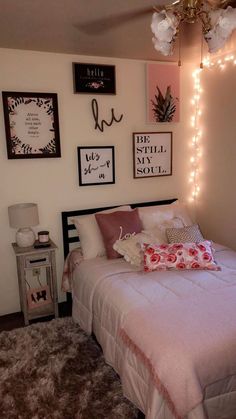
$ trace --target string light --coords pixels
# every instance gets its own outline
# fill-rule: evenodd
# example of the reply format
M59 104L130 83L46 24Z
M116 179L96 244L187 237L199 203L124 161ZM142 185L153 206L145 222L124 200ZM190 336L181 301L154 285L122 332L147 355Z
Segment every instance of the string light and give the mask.
M211 68L213 67L222 69L224 68L231 63L231 64L235 65L236 63L236 57L232 54L226 54L226 56L220 58L215 60L216 61L211 61L209 57L204 58L203 62L204 68Z
M199 169L201 153L199 142L201 136L201 132L199 124L200 117L202 113L200 106L200 102L202 90L200 80L200 75L201 69L197 69L193 72L194 86L194 93L192 98L191 103L194 107L193 115L191 117L191 125L193 129L193 135L191 143L192 149L192 154L190 158L191 172L190 170L189 182L192 183L190 200L193 201L196 199L200 191L199 180Z
M200 170L200 162L202 155L202 150L201 146L200 141L202 134L200 127L200 116L202 115L201 104L201 94L203 91L201 87L201 83L200 76L202 69L203 68L197 69L193 72L194 85L193 83L194 92L191 101L193 108L193 114L191 117L191 125L193 129L193 134L191 144L192 150L192 154L190 158L190 163L191 167L190 171L189 180L192 186L191 187L190 201L195 201L199 195L200 189L200 178L199 174ZM209 57L204 58L202 67L205 69L217 68L222 71L226 69L230 65L236 66L236 56L232 54L226 54L224 57L216 58L215 61L211 61Z

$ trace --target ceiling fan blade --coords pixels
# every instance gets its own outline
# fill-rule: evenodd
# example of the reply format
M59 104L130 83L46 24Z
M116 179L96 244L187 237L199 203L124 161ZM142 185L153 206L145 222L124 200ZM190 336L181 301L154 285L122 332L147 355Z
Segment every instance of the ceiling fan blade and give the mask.
M217 9L222 8L220 9L227 8L229 6L233 7L234 9L236 6L236 0L207 0L208 2L213 8Z
M226 7L230 6L234 8L236 7L236 0L222 0L222 2L220 2L221 7L224 8L228 8Z
M139 10L127 12L119 13L121 14L112 15L103 18L92 20L75 25L78 29L90 35L102 33L106 31L114 28L135 19L138 19L146 15L151 14L153 10L153 6L149 6Z

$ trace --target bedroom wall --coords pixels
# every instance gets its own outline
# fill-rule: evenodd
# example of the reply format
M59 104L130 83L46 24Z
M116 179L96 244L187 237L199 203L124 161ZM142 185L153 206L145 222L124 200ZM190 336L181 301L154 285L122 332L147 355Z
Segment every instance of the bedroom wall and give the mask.
M234 62L226 62L225 68L219 68L204 69L201 75L203 94L202 107L203 113L201 118L203 134L202 140L203 154L201 162L201 192L197 204L197 217L205 236L210 238L218 242L236 249L236 224L235 219L236 197L235 190L236 168L235 160L236 156L236 125L235 120L236 98L235 94L236 88L236 76Z
M11 245L15 236L15 231L9 227L7 209L9 205L22 202L37 202L39 209L40 224L35 230L49 229L51 238L58 244L57 260L58 284L59 291L63 262L62 230L60 214L62 210L79 209L131 202L144 201L177 197L184 200L190 192L186 174L189 169L189 150L188 139L191 133L190 120L191 108L189 104L192 91L192 64L184 64L181 70L181 123L146 125L146 103L145 68L146 62L142 61L67 55L37 52L0 49L0 90L28 92L56 92L58 96L60 132L62 157L51 159L8 160L7 157L2 103L0 106L0 228L0 281L1 285L0 300L0 315L19 311L19 299L15 257ZM113 96L105 95L97 97L102 118L109 119L112 106L118 114L124 113L123 121L108 128L102 133L94 128L91 110L91 99L95 96L73 94L72 62L88 62L116 64L117 94ZM132 131L161 131L173 131L173 176L133 180ZM115 155L116 184L112 185L78 187L77 149L78 145L115 145ZM59 292L61 301L66 297Z

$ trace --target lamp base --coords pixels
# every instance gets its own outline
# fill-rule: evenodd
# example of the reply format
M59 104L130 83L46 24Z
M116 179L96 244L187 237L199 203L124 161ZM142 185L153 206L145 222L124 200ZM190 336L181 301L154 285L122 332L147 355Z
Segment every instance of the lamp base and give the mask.
M19 247L28 247L33 246L33 245L35 241L35 235L34 231L30 228L21 228L17 231L16 236L16 242Z

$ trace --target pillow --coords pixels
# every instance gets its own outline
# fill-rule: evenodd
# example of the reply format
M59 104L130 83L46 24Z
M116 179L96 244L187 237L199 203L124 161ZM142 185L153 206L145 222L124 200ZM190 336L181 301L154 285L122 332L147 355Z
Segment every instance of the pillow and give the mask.
M162 223L162 222L171 220L174 216L173 204L169 204L171 205L160 205L154 206L140 207L138 208L139 214L139 216L145 230L149 230L156 226L157 225Z
M77 230L80 240L81 247L84 259L89 259L94 258L98 256L105 256L106 252L104 245L102 236L95 217L95 213L93 214L85 215L72 218L71 220L74 224ZM99 212L100 213L110 213L118 211L131 211L131 208L128 204L127 206L123 206L110 209Z
M189 242L196 242L196 243L201 241L204 240L204 239L198 225L194 223L194 225L181 228L167 228L166 231L167 238L169 243L174 243L178 242L182 243Z
M155 239L152 234L148 234L148 232L143 232L139 233L138 233L129 237L121 239L118 239L113 245L113 249L118 252L121 256L123 256L126 261L131 263L133 265L139 266L142 264L143 260L143 251L141 247L144 243L152 243L156 240Z
M185 227L193 224L193 221L189 213L189 210L187 204L183 202L181 202L177 200L178 201L173 202L172 206L175 208L173 208L174 212L174 216L181 219Z
M133 235L129 237L120 239L115 242L113 246L113 249L123 256L126 261L134 265L139 266L143 263L143 251L141 246L145 243L151 244L152 243L158 244L167 243L167 239L165 231L167 227L183 227L183 221L177 218L172 219L174 220L167 221L151 230L144 230L140 233Z
M161 244L162 243L168 243L166 232L167 228L169 229L172 228L180 228L184 227L183 221L179 218L176 217L168 221L165 221L149 230L144 230L144 233L148 234L148 235L153 237L153 242Z
M157 270L177 269L178 270L188 269L197 270L201 269L210 270L221 270L214 260L212 252L211 241L203 241L198 243L185 243L163 244L159 245L153 244L144 244L144 271L149 272Z
M182 220L184 226L193 224L191 219L189 215L185 204L180 203L179 201L176 201L171 204L167 205L161 205L142 207L138 207L139 215L143 225L144 229L147 230L151 229L160 224L164 222L169 221L176 217Z
M106 251L107 257L110 259L120 257L119 253L118 253L113 249L113 245L116 240L123 238L128 235L141 232L142 228L142 224L139 217L137 209L130 211L119 211L108 214L95 214L96 220L100 228L104 243Z

